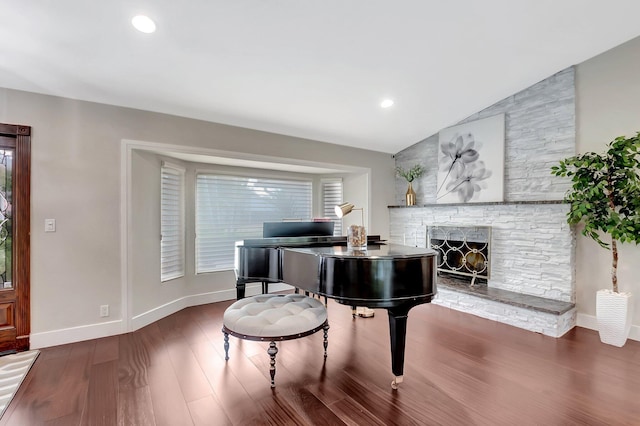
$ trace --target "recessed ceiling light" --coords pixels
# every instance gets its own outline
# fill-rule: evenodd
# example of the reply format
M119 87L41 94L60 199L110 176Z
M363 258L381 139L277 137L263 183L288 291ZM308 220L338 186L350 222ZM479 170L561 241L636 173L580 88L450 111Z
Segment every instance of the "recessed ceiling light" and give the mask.
M155 22L148 17L143 15L138 15L131 19L132 24L135 28L141 32L146 33L151 33L155 32L156 28Z
M394 103L394 101L390 99L385 99L385 100L381 102L380 106L383 108L387 108L391 107Z

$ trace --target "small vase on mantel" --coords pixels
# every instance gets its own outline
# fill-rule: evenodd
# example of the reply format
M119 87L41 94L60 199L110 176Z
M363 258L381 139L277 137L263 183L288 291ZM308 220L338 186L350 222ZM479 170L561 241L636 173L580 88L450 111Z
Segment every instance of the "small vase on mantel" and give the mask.
M408 183L408 188L406 194L406 206L414 206L416 203L416 194L412 187L412 181L417 178L419 178L424 173L424 169L421 165L417 164L410 168L411 169L406 170L400 166L396 167L396 174L401 177L405 179Z
M406 194L406 205L409 206L414 206L416 203L416 194L412 187L412 182L408 182L408 188Z

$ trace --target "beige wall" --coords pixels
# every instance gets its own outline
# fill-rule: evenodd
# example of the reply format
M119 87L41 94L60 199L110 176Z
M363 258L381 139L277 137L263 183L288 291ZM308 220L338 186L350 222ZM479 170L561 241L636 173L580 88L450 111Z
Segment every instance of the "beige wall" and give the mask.
M172 116L5 89L0 89L0 122L32 126L32 207L31 238L32 341L42 346L110 334L119 329L123 313L120 228L121 224L121 154L123 139L234 152L243 155L278 157L299 161L350 166L371 170L369 178L371 196L368 201L371 230L384 236L388 234L388 205L393 203L393 158L386 154ZM133 212L131 225L151 232L158 214L151 206L159 188L151 174L158 169L153 156L133 151L131 181L140 186L132 206L142 211ZM142 300L148 299L158 302L186 293L169 287L162 289L164 300L153 293L155 286L136 292L135 282L131 295ZM141 252L135 268L158 268L155 254ZM44 218L56 218L57 233L44 233ZM111 305L110 318L100 318L98 312L101 304ZM154 305L143 302L136 311L141 311ZM130 276L141 273L132 267ZM200 288L196 282L194 292Z
M603 152L606 144L619 135L631 136L640 130L640 38L636 38L577 66L576 74L577 104L577 153L583 153L591 151ZM583 321L589 321L591 316L595 316L595 294L598 289L611 287L611 252L600 248L594 241L580 235L577 240L576 264L577 296L577 305ZM620 246L618 276L620 291L633 292L635 313L633 319L632 339L640 340L640 247L634 245L624 244Z

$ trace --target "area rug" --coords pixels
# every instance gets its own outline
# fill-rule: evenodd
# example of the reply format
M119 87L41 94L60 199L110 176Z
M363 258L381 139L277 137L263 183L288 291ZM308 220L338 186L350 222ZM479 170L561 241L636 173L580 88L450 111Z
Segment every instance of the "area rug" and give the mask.
M1 418L28 372L39 354L38 350L27 351L0 357L0 418Z

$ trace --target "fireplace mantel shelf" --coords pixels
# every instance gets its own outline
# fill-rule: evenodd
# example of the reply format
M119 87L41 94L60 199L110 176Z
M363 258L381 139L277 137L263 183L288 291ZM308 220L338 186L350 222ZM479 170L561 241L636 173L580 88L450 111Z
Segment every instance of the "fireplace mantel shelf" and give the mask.
M433 203L418 205L411 206L401 205L390 205L386 207L391 208L412 208L435 207L449 207L453 206L458 207L462 206L469 207L477 206L508 205L537 205L560 204L566 203L562 200L541 200L539 201L516 201L494 202L485 202L463 203Z

